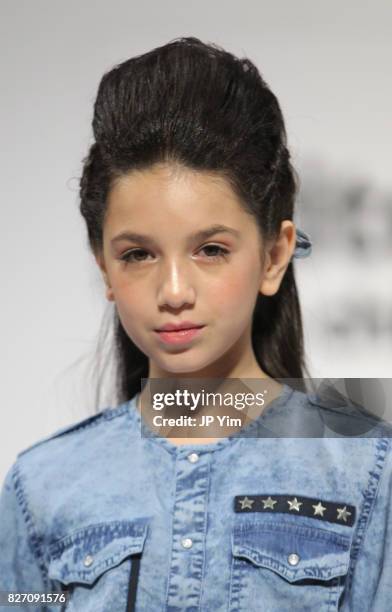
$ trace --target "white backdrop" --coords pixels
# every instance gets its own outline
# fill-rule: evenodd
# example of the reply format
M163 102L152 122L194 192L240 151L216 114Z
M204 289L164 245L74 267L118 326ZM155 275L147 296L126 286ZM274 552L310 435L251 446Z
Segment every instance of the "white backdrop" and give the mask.
M358 3L354 0L317 3L312 0L245 1L151 2L81 0L1 0L0 24L2 102L1 125L1 278L2 282L0 480L20 450L57 428L90 415L93 408L83 368L77 362L92 351L106 304L101 280L88 249L85 229L78 211L77 180L91 137L92 107L100 76L115 64L180 36L191 35L219 44L238 55L252 58L279 99L286 119L290 148L304 183L297 219L304 230L318 229L311 208L319 206L320 186L327 175L328 185L364 182L370 185L364 217L352 216L353 221L366 229L375 206L383 232L391 206L391 126L392 90L390 78L392 3L378 0ZM334 229L341 223L338 212L327 207L328 231L315 246L313 256L296 264L302 299L308 356L313 377L386 377L390 375L392 335L390 280L392 260L384 254L375 261L367 250L361 259L339 250ZM377 306L342 338L331 323L347 304L347 292L356 299L353 309L357 312L363 295ZM367 316L382 322L378 332L365 331ZM346 309L345 321L352 320L352 311ZM313 189L306 189L314 178Z

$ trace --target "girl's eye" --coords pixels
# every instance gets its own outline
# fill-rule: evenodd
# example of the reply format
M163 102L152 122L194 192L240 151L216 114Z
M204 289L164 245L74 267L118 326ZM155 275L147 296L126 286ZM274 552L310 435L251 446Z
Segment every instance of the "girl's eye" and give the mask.
M201 251L208 251L210 254L206 258L214 261L225 258L230 254L228 250L218 245L210 244L202 247ZM149 255L146 250L138 248L136 248L126 252L122 255L120 259L128 263L136 263L145 261L145 255Z
M200 250L205 251L211 249L217 251L218 251L219 255L213 255L208 257L208 259L217 260L222 258L226 258L229 254L228 250L218 245L210 244L212 245L206 245Z
M148 253L144 250L139 248L138 249L134 249L126 252L120 259L128 263L135 263L139 262L144 261L144 259L140 259L138 255Z

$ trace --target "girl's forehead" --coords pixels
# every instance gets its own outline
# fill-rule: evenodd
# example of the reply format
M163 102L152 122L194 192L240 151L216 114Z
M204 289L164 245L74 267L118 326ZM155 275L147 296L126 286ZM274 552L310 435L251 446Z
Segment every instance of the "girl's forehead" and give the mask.
M159 195L161 200L167 197L174 198L178 195L183 199L202 199L206 201L221 199L237 201L238 199L229 182L226 178L216 173L193 170L185 167L181 167L164 164L157 164L147 169L134 171L116 179L110 191L109 200L130 199L134 196L145 201L151 198L155 201Z
M200 172L184 168L180 170L164 166L159 166L146 170L133 172L116 180L112 187L108 197L108 208L106 218L107 223L141 222L146 223L163 222L168 219L173 223L179 224L178 229L182 226L193 225L217 224L226 222L229 218L232 224L240 226L252 223L245 211L242 204L226 179L222 177L209 173Z

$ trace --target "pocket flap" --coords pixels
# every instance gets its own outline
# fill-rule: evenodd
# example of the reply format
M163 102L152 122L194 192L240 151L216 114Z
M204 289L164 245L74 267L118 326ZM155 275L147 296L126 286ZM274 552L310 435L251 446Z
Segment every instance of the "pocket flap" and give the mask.
M49 558L48 574L51 579L58 580L64 584L75 582L87 584L92 584L96 578L109 569L119 564L128 556L142 552L147 532L147 522L143 520L122 520L91 524L73 532L50 545L48 550Z
M344 535L331 530L318 528L296 522L283 521L279 522L265 521L244 522L234 527L232 542L232 551L234 556L245 558L257 566L269 568L282 576L291 583L300 579L328 580L347 573L350 557L350 537Z

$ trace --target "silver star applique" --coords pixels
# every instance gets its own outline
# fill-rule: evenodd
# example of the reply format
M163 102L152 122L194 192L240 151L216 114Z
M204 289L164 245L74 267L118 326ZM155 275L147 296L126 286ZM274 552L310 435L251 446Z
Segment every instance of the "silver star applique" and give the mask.
M302 505L302 502L298 502L297 498L295 497L292 501L288 500L287 503L290 505L289 510L294 510L299 511L300 509L300 505Z
M326 507L323 507L320 501L317 505L312 505L312 506L314 509L314 515L318 515L323 516L323 514L326 509Z
M265 509L270 508L270 509L274 509L274 504L278 503L277 502L277 500L273 500L270 496L268 498L264 499L261 500L263 504L263 508Z
M242 510L246 508L252 509L252 505L254 502L254 500L250 499L246 496L241 500L239 500L240 505L241 503L241 508Z
M351 514L347 509L345 505L343 508L337 508L337 512L338 514L337 518L347 522L347 517L351 515Z

